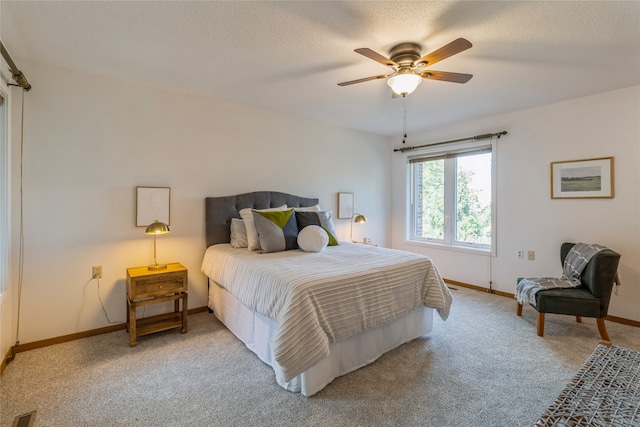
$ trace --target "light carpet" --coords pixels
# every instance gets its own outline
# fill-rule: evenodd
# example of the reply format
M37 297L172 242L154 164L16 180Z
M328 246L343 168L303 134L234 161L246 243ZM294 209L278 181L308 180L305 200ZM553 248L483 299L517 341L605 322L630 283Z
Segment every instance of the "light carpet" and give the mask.
M533 426L598 345L599 337L594 318L579 324L570 316L547 315L544 339L536 336L536 311L525 306L522 317L515 316L515 299L459 288L453 291L454 300L449 318L445 323L435 316L433 332L389 352L373 364L339 378L310 399L284 390L276 384L273 371L255 356L208 312L189 316L189 333L181 334L176 330L140 337L138 346L129 348L127 332L120 331L19 353L0 379L0 426L11 426L15 416L37 410L35 426L463 426ZM640 328L606 322L613 344L640 351Z

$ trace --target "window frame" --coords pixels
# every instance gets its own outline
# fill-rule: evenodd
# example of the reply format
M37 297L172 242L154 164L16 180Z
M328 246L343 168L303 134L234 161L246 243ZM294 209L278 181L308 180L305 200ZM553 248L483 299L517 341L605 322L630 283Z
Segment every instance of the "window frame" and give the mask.
M9 274L10 230L10 190L9 185L10 175L10 162L9 158L10 154L9 143L9 117L8 94L1 85L0 88L0 170L1 168L0 177L0 296L8 289Z
M416 154L406 157L407 176L406 231L406 243L411 245L430 246L450 250L496 256L497 250L497 170L497 160L496 139L494 138L490 141L475 141L463 143L453 143L449 145L427 148ZM456 167L445 168L445 206L444 239L439 239L418 237L415 232L417 215L415 202L416 190L415 174L412 164L421 159L434 159L440 157L456 157L463 153L489 148L492 156L491 165L491 240L489 245L455 241L455 223L450 216L455 215L457 202L456 189L448 191L448 186L456 182Z

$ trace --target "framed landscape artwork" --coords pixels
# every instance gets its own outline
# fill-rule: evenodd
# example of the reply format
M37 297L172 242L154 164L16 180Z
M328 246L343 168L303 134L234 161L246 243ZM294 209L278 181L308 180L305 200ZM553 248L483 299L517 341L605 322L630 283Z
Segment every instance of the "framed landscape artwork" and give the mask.
M552 162L550 166L551 178L551 199L570 198L614 198L614 164L613 157L606 158L601 158L556 162Z

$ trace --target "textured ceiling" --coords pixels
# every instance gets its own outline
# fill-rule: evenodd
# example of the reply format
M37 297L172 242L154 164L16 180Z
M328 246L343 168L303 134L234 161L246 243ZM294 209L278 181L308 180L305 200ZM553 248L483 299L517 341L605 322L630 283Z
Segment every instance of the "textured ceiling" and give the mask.
M388 68L352 51L365 46L386 56L393 45L410 40L422 44L424 55L462 36L472 42L474 47L434 65L435 70L474 74L467 84L426 80L406 100L408 133L476 118L640 84L640 2L573 1L421 2L236 1L232 2L69 1L34 2L1 0L0 5L0 37L19 67L21 58L177 90L384 135L402 134L403 99L391 99L391 91L382 79L344 87L337 86L338 82L386 73ZM37 91L37 80L30 82Z

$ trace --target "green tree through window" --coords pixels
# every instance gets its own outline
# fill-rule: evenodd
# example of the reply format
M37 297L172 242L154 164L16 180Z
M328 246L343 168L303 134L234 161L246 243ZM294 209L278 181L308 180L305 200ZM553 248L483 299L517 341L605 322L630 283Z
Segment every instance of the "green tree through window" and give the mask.
M420 164L422 180L422 188L429 189L429 191L421 191L418 196L421 198L421 207L418 211L418 215L421 227L420 232L420 236L440 239L444 239L444 159L429 161Z
M457 190L456 231L455 240L463 242L489 245L491 241L491 183L490 176L491 154L480 154L479 155L457 158ZM484 178L478 176L482 172L486 173ZM482 197L486 194L490 197Z

